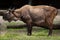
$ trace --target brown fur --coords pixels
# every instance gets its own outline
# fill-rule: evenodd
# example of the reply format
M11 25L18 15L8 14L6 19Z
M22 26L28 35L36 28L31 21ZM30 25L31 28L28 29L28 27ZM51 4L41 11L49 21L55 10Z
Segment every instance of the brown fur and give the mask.
M47 35L51 35L52 34L53 24L53 20L57 14L57 9L54 7L43 5L39 6L41 5L37 6L24 5L24 6L18 9L14 10L15 11L11 13L17 18L20 19L28 25L27 29L28 33L28 35L29 35L33 34L31 33L32 29L33 24L34 25L39 26L43 26L41 27L46 26L48 26L49 30L49 34Z

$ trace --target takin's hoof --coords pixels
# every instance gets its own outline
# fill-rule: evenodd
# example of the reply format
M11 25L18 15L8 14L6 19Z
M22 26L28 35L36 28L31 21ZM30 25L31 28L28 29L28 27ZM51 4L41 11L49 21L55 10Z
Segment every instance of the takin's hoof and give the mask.
M29 34L26 35L31 36L30 32Z
M48 34L48 36L52 36L52 34Z

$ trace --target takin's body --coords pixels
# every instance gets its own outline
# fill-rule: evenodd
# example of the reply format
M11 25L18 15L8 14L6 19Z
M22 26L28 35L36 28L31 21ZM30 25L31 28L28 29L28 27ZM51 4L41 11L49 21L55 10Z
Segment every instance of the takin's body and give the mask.
M32 34L31 31L32 31L32 27L33 25L40 26L48 26L49 30L49 34L47 35L51 35L52 34L53 24L53 20L57 14L57 9L53 7L44 5L40 6L34 6L26 5L18 9L14 10L15 11L11 13L17 18L19 18L20 21L20 19L28 25L27 29L28 33L26 34L31 35Z

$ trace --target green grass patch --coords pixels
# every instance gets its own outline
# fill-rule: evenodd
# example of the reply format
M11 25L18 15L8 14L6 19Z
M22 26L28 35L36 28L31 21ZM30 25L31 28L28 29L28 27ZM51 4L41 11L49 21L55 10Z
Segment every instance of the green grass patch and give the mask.
M51 36L47 36L48 34L48 30L43 28L38 28L40 27L36 28L38 27L35 28L34 26L32 33L32 35L31 36L27 36L27 33L26 28L18 29L7 29L7 33L3 36L0 36L0 40L60 40L60 34L59 36L60 32L59 34L60 31L58 30L53 30L53 35ZM54 34L55 34L55 35L54 36Z

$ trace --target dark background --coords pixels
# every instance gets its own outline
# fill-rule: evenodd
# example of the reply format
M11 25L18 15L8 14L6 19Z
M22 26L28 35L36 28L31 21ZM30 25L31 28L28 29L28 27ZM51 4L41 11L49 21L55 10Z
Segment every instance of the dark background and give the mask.
M14 8L19 8L24 5L27 4L29 4L30 1L28 0L0 0L0 9L6 9L16 7ZM60 8L60 1L58 0L32 0L31 5L48 5L53 6L57 8Z

